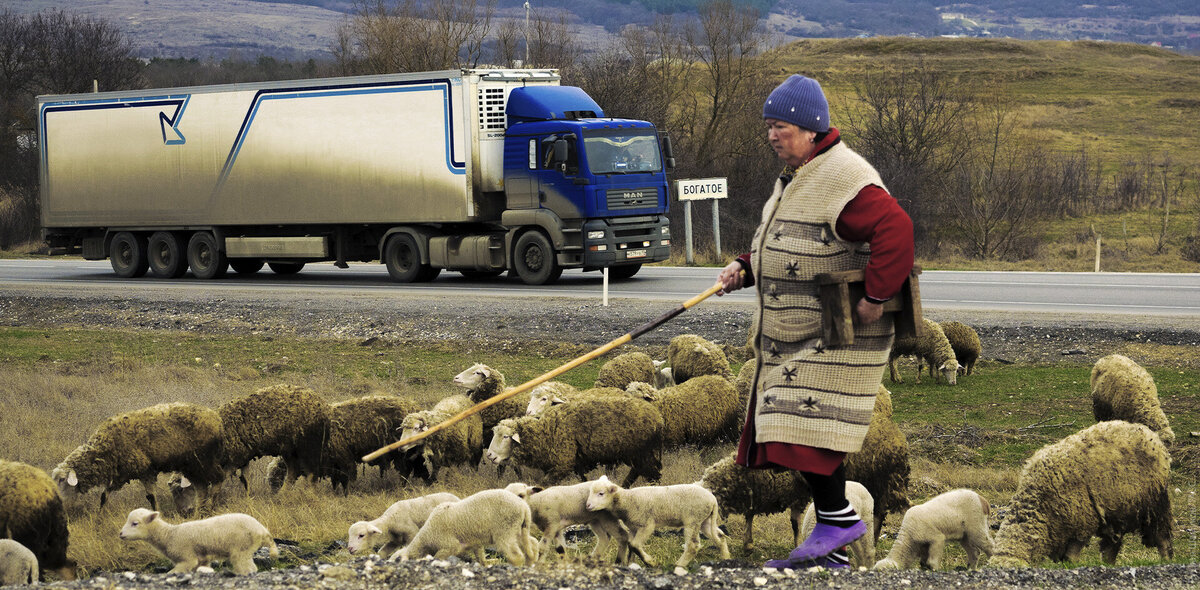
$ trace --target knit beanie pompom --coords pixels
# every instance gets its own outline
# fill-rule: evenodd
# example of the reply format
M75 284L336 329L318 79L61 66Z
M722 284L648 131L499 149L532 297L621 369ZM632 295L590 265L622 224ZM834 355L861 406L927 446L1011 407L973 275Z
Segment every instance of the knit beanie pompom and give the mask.
M823 133L829 130L829 112L827 100L819 84L816 80L800 75L792 75L771 92L763 107L763 117L788 122L808 130Z

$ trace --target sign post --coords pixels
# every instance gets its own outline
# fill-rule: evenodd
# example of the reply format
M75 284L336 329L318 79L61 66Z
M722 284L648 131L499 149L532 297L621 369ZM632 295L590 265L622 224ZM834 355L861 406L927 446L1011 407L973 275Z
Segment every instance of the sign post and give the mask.
M706 178L704 179L684 179L676 181L676 192L678 200L683 201L684 207L686 254L686 264L693 264L693 257L691 217L691 203L695 200L712 199L713 232L717 258L721 258L718 200L728 196L727 178Z

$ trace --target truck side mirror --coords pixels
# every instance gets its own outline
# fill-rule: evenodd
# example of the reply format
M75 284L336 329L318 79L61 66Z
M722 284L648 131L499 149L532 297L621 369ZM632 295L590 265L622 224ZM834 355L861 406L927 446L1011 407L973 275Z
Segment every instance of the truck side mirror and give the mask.
M675 168L676 164L673 152L673 147L670 137L665 134L661 136L661 146L663 154L665 167L667 171L671 171Z
M568 140L563 139L559 139L554 142L553 149L553 161L559 168L561 170L565 171L567 160L568 162L569 150Z

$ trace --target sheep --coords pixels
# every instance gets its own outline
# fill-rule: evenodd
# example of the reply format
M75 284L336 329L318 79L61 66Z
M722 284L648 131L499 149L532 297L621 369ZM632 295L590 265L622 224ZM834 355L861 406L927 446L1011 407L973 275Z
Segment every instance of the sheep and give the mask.
M956 359L959 364L959 372L968 375L973 374L973 368L981 353L981 341L975 329L958 321L946 321L939 324L951 345Z
M874 501L867 489L860 483L848 480L845 484L846 498L864 522L873 522ZM849 546L850 550L851 564L856 567L869 567L875 563L875 539L871 536L863 535ZM795 544L799 546L801 538L806 538L816 526L815 506L810 502L803 514L799 535L795 537Z
M896 337L890 353L888 363L891 380L898 383L903 382L897 368L896 359L901 356L914 355L917 359L917 369L916 383L920 384L920 375L924 368L924 363L928 363L930 375L939 383L944 377L949 385L956 385L956 381L959 365L949 341L939 324L923 317L923 328L920 337Z
M415 443L411 443L400 448L401 452L414 454L419 457L429 482L434 480L442 467L466 463L477 467L483 454L483 422L479 414L474 414ZM463 395L454 395L443 399L430 409L412 413L405 417L401 424L401 438L405 439L425 431L473 406L473 401Z
M441 504L434 508L409 544L392 555L390 561L405 560L431 555L437 559L470 553L482 564L484 546L494 546L510 564L519 566L538 561L537 540L531 536L532 518L530 506L518 496L504 489L493 489L479 492L459 501Z
M1133 360L1121 355L1114 354L1098 359L1092 370L1090 380L1094 416L1097 421L1120 420L1143 424L1157 433L1164 443L1171 444L1175 439L1175 435L1160 405L1156 385L1151 375Z
M465 389L468 397L476 404L487 400L505 391L505 378L501 372L484 364L476 363L453 378L454 384ZM484 409L480 413L483 426L483 441L491 440L493 427L501 420L521 416L528 407L532 392L526 391Z
M595 387L584 390L579 390L567 385L550 382L537 387L533 391L526 412L526 416L533 416L540 415L546 408L557 405L566 404L585 399L594 399L606 397L627 397L627 391L613 387ZM647 385L641 382L632 382L630 388L636 384ZM552 387L543 389L546 385L556 384Z
M487 451L488 459L499 465L513 464L542 470L550 483L560 481L573 471L582 480L586 480L586 472L599 465L628 464L631 468L624 481L629 486L640 475L654 482L661 476L663 418L651 404L625 397L612 397L583 400L567 405L553 406L540 415L504 420L497 425Z
M37 558L30 550L23 545L10 539L0 539L0 586L17 585L28 585L37 584L39 580L39 570Z
M1115 563L1125 533L1138 531L1146 547L1156 547L1164 560L1173 556L1171 505L1167 490L1170 458L1160 438L1146 426L1118 420L1098 423L1039 450L1024 465L1007 513L996 535L990 566L1025 567L1048 557L1056 561L1076 560L1093 535L1099 536L1102 559L1109 564Z
M889 513L903 511L911 505L908 496L908 481L910 472L908 443L904 434L892 420L892 404L890 392L880 384L875 400L875 404L866 436L859 451L848 454L844 462L846 479L861 483L870 493L874 501L874 519L873 538L877 539L884 520Z
M242 472L239 477L244 489L249 489L243 472L251 461L262 456L282 456L289 472L288 480L293 480L301 473L319 473L324 440L329 436L330 407L315 391L295 385L279 384L258 389L252 393L222 404L218 409L224 429L221 463L227 473Z
M597 558L607 553L609 541L614 538L618 540L618 556L625 555L627 542L618 521L605 511L595 512L587 510L586 503L592 482L587 481L574 485L543 488L515 482L504 488L523 498L530 505L534 524L542 533L540 556L544 558L550 555L552 546L560 554L566 551L565 531L568 526L581 524L589 527L598 539L590 556Z
M614 387L620 389L625 389L629 383L637 381L654 383L657 371L653 361L648 355L642 352L629 352L617 356L607 362L600 368L594 387Z
M461 499L452 493L441 492L395 502L379 517L371 521L358 521L349 526L347 544L349 552L353 554L362 549L373 551L382 541L383 545L379 552L380 556L386 558L393 552L408 544L427 519L434 507L446 502L456 502Z
M663 441L664 446L675 446L688 443L699 444L712 442L730 434L740 427L738 394L729 379L716 375L702 375L677 385L650 392L644 391L638 392L639 398L651 402L662 415L665 422Z
M269 531L258 521L247 514L230 513L175 525L166 522L159 512L138 508L131 511L118 537L126 541L144 540L175 564L170 573L189 573L217 559L227 559L235 575L244 575L258 571L252 556L261 547L267 547L272 557L278 557L279 551Z
M217 412L199 405L179 403L156 405L109 418L95 430L88 440L70 453L50 474L63 497L69 500L87 492L91 487L101 487L100 507L105 505L108 492L118 489L131 480L139 480L144 488L146 498L151 508L157 508L154 489L159 473L178 471L198 487L199 505L205 505L218 488L225 476L218 462L224 442L222 421Z
M675 563L676 568L686 567L698 552L701 532L718 546L721 559L730 559L730 553L723 532L719 529L720 517L717 499L711 491L698 484L681 484L666 486L647 486L627 489L610 482L605 475L591 483L586 508L590 511L606 511L619 520L629 529L629 546L649 567L657 564L645 550L645 543L658 527L682 527L685 544L684 550Z
M329 433L322 450L319 475L330 477L333 487L341 486L343 493L348 492L348 485L357 479L358 465L361 457L393 441L396 433L401 427L406 416L418 411L419 407L414 400L391 395L371 395L342 401L331 405ZM413 470L402 452L374 462L385 466L384 461L389 461L406 478Z
M808 485L799 473L791 470L749 469L735 463L736 451L704 469L700 483L717 497L719 508L726 514L741 514L745 520L745 534L742 544L747 553L754 549L753 523L755 515L776 513L791 508L793 537L799 537L799 516L811 496Z
M41 572L53 571L62 580L75 580L75 563L67 558L69 534L63 503L55 481L42 470L24 463L0 460L0 531L4 531L10 539L21 544L35 555Z
M912 507L905 513L894 543L887 557L876 562L873 569L908 569L918 562L932 570L939 568L946 541L959 541L965 550L968 568L975 568L980 553L991 557L993 544L988 527L989 503L974 491L960 488L940 494L920 505Z
M674 383L682 384L695 377L706 375L715 375L731 380L733 376L728 360L721 347L695 334L684 334L672 338L668 345L668 358Z

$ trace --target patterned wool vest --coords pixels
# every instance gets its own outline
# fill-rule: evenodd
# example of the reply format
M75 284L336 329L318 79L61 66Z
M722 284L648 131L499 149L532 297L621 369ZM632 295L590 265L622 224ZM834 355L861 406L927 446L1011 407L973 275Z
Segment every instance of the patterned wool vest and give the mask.
M865 187L872 184L884 187L879 175L865 160L840 142L801 167L789 183L778 182L766 205L751 250L751 264L758 293L759 311L750 336L757 355L754 386L756 442L783 442L847 452L858 451L866 432L892 341L893 327L890 315L867 327L856 326L853 345L827 348L821 340L820 307L814 277L821 273L865 268L869 257L868 244L842 241L835 228L840 211Z

